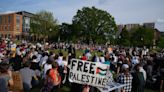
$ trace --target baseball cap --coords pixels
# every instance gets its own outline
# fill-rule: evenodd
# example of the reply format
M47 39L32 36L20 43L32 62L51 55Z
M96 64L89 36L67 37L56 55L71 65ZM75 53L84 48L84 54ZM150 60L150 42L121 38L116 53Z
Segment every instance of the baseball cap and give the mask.
M122 69L128 69L129 67L129 65L127 64L123 64L122 67Z

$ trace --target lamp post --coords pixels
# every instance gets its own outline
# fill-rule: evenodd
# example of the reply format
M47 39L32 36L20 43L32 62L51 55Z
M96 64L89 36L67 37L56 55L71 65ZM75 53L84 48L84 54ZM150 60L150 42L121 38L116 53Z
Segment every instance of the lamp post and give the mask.
M120 42L121 38L121 35L119 35L118 40L118 45L119 45L121 41Z
M141 37L141 41L142 45L141 46L143 45L144 47L143 41L143 37Z
M48 35L48 40L49 40L52 29L50 27Z
M114 39L113 43L115 46L115 41L116 37L117 36L113 35L113 41Z
M50 27L49 31L51 32L52 30Z

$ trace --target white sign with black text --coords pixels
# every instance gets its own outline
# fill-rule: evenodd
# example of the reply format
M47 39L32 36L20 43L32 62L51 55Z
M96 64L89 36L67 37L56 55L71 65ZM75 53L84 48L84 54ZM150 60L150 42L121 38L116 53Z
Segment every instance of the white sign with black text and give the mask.
M75 83L89 85L99 87L105 87L107 84L110 77L108 76L106 76L109 69L109 66L108 65L97 62L85 61L77 59L72 59L71 62L70 66L69 69L70 67L69 78L70 82L74 82Z

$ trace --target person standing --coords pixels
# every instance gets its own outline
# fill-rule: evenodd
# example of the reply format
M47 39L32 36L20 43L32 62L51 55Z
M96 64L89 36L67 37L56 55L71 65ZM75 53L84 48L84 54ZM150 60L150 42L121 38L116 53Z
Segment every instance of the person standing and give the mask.
M131 92L132 88L132 80L133 78L129 71L129 67L128 64L123 64L121 68L122 68L122 73L118 76L117 81L117 82L122 84L126 84L126 86L121 89L121 92Z
M159 67L160 79L160 92L163 92L164 80L164 58L161 58L159 61Z
M144 77L142 72L140 72L140 64L138 64L134 67L135 71L136 72L132 73L133 78L132 82L133 80L132 85L132 92L144 92L144 90L145 82Z

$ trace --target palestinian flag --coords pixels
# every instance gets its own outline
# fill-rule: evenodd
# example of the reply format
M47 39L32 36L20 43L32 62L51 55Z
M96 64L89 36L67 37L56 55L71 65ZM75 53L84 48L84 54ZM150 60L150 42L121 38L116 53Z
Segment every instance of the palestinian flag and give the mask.
M97 67L96 72L96 74L99 74L105 76L107 72L107 69L103 69L99 67Z

